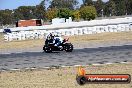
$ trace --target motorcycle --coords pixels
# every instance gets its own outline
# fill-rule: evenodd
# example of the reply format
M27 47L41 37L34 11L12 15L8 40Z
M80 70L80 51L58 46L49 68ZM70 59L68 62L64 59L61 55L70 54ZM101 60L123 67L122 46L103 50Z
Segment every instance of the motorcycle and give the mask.
M52 40L47 40L46 38L45 45L43 47L44 52L49 53L50 53L54 51L61 51L72 52L73 50L73 45L72 44L67 42L69 40L65 39L64 39L62 43L61 43L57 46L56 47L54 43L51 42L54 40L50 39Z

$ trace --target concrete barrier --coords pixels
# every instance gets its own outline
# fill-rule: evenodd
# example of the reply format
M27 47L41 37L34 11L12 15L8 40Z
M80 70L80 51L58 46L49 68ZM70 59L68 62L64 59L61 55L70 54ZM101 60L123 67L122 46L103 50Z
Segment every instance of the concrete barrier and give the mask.
M44 38L47 34L52 33L56 33L60 35L67 36L80 35L87 34L91 34L107 32L115 32L128 31L132 31L132 17L129 17L125 18L110 19L96 20L88 21L76 22L64 23L56 24L41 26L35 26L25 27L11 28L12 33L5 34L4 37L5 41L21 40L34 39L40 39Z

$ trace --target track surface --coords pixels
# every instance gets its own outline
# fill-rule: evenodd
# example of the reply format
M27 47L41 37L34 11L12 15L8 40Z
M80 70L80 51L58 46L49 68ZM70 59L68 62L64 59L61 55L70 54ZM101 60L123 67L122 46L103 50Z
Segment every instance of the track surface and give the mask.
M108 47L90 48L78 49L74 49L74 51L69 53L65 52L61 52L47 53L42 52L41 50L37 52L28 52L18 53L4 54L0 54L0 70L18 69L27 68L38 67L36 68L42 67L42 68L46 66L46 67L53 66L59 66L66 65L64 66L79 65L86 65L95 63L99 63L101 64L105 63L128 62L132 62L132 45L126 45L122 46L114 46Z

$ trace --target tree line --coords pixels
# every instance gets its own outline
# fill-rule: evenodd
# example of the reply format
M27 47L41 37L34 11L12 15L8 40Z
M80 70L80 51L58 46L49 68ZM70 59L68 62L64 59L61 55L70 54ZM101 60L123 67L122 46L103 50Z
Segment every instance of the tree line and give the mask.
M21 6L16 9L12 10L7 9L3 10L0 10L0 24L3 25L9 24L13 24L17 21L21 20L36 19L43 19L45 21L51 21L52 19L57 17L62 18L67 18L71 17L74 19L72 20L79 21L81 19L88 20L95 19L97 17L102 17L107 16L105 17L114 16L131 15L132 13L132 0L110 0L106 2L104 2L101 0L94 1L90 0L82 0L83 3L80 6L79 0L53 0L51 1L47 0L43 0L39 5L33 6ZM48 8L46 8L46 3L50 3L49 4Z

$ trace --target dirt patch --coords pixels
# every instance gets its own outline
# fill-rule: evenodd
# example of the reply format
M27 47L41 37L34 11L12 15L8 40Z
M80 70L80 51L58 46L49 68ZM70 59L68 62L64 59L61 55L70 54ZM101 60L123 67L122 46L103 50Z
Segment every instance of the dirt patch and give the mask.
M114 41L119 40L117 41L122 40L132 40L132 34L131 36L132 32L119 32L117 33L102 33L90 35L86 35L76 36L72 36L70 39L71 41L76 42L80 41L85 42L83 41L88 41L92 42L93 41L94 42L103 41L101 42L105 41L103 42L110 41Z
M128 84L87 84L83 86L78 85L76 81L77 67L71 67L69 68L50 69L47 70L45 69L30 70L12 71L1 72L0 75L0 88L130 88L132 87L132 83ZM128 63L130 64L118 64L104 65L96 66L90 65L86 67L84 67L87 72L87 74L128 74L132 75L132 69L131 71L132 65L132 63Z
M70 36L69 39L70 43L71 42L75 45L77 45L83 43L88 43L86 44L91 43L104 43L109 42L107 43L111 42L115 42L126 41L132 41L132 32L120 32L118 33L103 33L91 35L82 35L76 36L78 35L74 36ZM44 39L32 40L18 41L14 41L10 42L4 41L3 36L3 34L1 34L0 37L0 44L1 42L0 47L0 49L12 49L16 48L14 49L29 48L43 46L44 43Z

